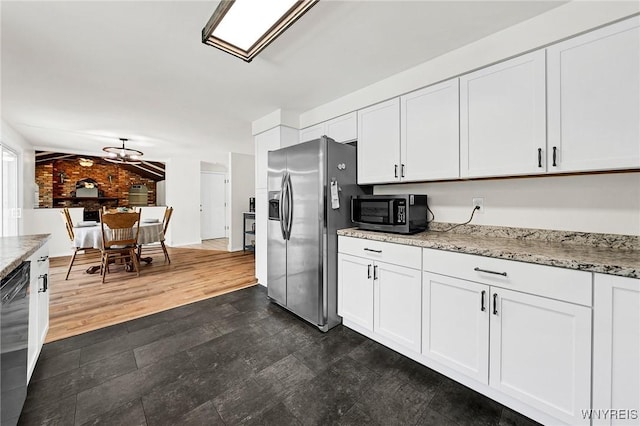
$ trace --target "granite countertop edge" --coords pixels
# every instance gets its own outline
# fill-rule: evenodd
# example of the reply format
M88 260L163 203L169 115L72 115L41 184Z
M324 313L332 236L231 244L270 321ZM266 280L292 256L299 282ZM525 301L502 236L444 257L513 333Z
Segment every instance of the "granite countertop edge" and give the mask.
M24 261L26 260L41 247L51 238L51 234L37 234L33 235L27 235L11 237L0 237L0 279L4 279L8 275Z
M356 228L338 230L338 235L413 246L495 258L529 263L632 278L640 278L640 250L633 250L614 248L593 247L586 245L519 240L505 238L478 236L474 239L473 235L446 234L436 231L427 231L423 233L410 235L394 234L363 230ZM606 254L608 258L625 259L628 261L604 260L596 259L599 254ZM571 253L577 249L588 254L581 253L572 257ZM518 244L517 249L508 248L512 244ZM428 239L435 236L438 240Z

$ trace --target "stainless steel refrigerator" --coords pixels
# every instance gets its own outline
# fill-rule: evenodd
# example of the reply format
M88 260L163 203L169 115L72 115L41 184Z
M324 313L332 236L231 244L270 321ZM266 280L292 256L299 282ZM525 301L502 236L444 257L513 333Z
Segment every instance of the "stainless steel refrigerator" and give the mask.
M361 194L361 190L356 184L356 150L354 146L337 143L326 137L274 151L268 153L268 205L269 216L267 232L267 276L268 294L269 298L325 332L342 321L337 313L337 229L351 227L350 212L350 196Z

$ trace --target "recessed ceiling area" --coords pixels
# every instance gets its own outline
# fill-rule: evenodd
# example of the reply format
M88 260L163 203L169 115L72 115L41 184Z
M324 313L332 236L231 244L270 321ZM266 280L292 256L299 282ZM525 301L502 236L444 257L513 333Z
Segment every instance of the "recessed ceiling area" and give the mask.
M98 156L103 146L112 145L120 138L128 138L127 146L145 152L145 158L161 161L176 155L195 155L204 160L217 161L229 152L254 153L251 122L277 109L304 112L488 35L567 3L556 1L321 1L249 63L202 44L200 32L219 3L215 1L102 1L80 2L54 1L31 2L1 1L2 70L2 118L38 149Z

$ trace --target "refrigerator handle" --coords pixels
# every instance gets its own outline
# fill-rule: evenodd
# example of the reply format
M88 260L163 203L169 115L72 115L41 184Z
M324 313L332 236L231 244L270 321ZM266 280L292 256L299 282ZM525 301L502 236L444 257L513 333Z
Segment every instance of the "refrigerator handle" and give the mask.
M283 239L286 240L287 238L285 229L284 224L284 197L285 187L286 175L284 175L282 179L278 205L279 209L279 219L280 227Z
M287 240L289 240L291 235L292 226L293 220L293 190L290 175L289 173L287 176L287 197L288 201L287 208L288 206L287 223Z

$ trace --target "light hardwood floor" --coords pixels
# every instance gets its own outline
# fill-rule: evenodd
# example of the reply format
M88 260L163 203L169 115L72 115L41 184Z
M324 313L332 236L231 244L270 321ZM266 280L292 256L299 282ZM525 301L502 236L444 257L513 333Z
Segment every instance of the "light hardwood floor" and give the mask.
M182 246L184 248L190 248L212 250L227 251L228 247L229 239L227 238L218 238L216 239L202 240L201 244Z
M120 266L111 266L112 273L108 274L105 283L101 283L100 274L85 274L86 267L73 267L68 281L64 280L69 257L52 258L50 264L50 326L46 342L50 342L155 313L243 288L256 284L253 253L231 252L182 248L168 248L172 264L164 263L162 255L154 255L152 264L141 264L140 278L134 273L124 272Z

